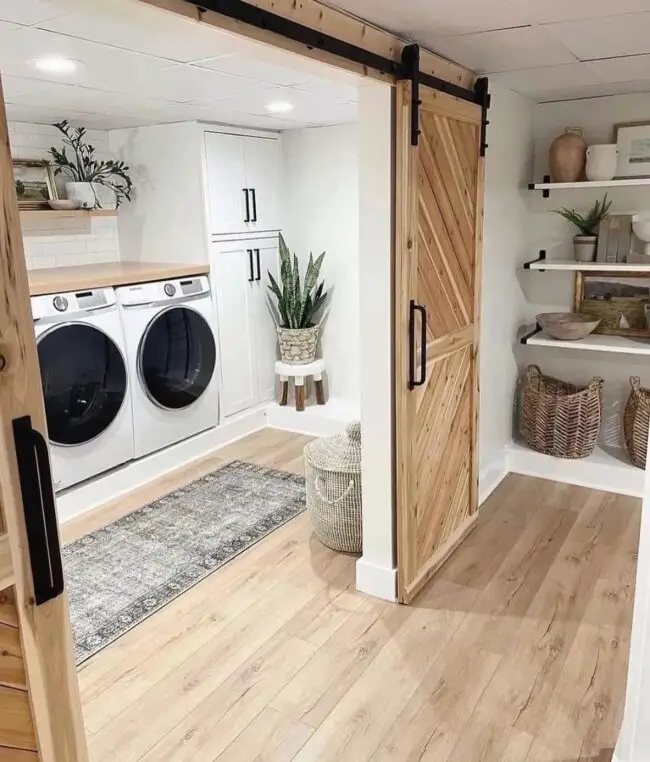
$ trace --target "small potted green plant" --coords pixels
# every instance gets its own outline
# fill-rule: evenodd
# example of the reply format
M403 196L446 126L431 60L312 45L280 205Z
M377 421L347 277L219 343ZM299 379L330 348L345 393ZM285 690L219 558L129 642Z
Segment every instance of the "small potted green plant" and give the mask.
M130 169L123 161L107 160L97 160L95 156L95 148L85 141L86 127L73 127L65 120L54 125L63 135L63 145L61 152L52 146L50 151L55 167L54 175L64 173L70 179L65 185L67 197L81 202L81 206L88 209L101 208L115 209L125 200L131 201L133 183L128 174ZM69 147L71 154L66 153Z
M563 208L553 211L566 219L576 227L579 232L573 239L575 259L581 262L591 262L595 260L598 232L601 221L607 217L612 203L605 195L602 201L597 201L586 214L582 214L573 209Z
M282 235L280 235L280 275L281 287L270 272L268 288L275 299L275 305L271 299L271 307L277 323L277 331L282 361L291 364L302 364L312 362L315 358L320 326L316 321L317 314L325 304L327 297L323 281L318 282L320 270L325 255L325 251L314 261L311 252L302 286L298 260L295 254L292 259Z

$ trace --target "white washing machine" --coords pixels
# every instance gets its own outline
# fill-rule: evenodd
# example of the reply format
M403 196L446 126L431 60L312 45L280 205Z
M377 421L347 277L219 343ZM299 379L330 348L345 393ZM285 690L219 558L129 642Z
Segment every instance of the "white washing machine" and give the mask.
M208 277L200 276L116 288L126 340L128 372L131 380L134 429L134 450L137 458L216 426L218 419L218 392L216 366L215 316Z
M133 458L133 423L126 362L126 347L115 295L111 287L90 290L33 297L31 303L40 367L51 454L54 488L58 491L111 469Z

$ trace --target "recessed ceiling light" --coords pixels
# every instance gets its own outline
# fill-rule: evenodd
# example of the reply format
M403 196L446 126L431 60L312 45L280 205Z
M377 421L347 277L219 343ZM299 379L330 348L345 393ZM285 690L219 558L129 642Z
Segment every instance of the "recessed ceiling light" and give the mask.
M282 114L291 112L293 110L293 106L290 102L286 101L273 101L266 105L267 110L271 113L278 114Z
M48 56L35 59L31 62L34 67L40 71L51 74L62 75L71 74L79 68L80 63L74 60L59 56Z

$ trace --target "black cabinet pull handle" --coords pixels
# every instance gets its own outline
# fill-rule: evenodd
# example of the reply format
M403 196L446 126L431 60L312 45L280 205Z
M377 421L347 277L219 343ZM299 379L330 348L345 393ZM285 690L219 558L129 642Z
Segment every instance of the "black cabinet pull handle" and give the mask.
M47 444L41 433L33 428L30 416L24 416L13 420L12 424L27 536L36 604L41 605L59 596L64 590L64 580L55 504Z
M257 222L257 213L256 194L256 190L253 188L250 189L252 196L252 200L253 216L251 221L253 222Z
M426 372L427 350L426 345L427 315L426 310L423 306L416 304L414 300L411 300L409 306L409 369L408 388L412 389L418 386L424 385L426 378ZM420 377L416 380L416 355L415 332L415 316L418 311L421 317L420 360Z
M251 222L250 215L250 208L249 189L245 188L243 190L245 197L246 216L244 222Z
M256 280L259 281L261 280L261 275L260 254L260 250L258 247L256 250L255 248L256 257L257 271L257 275Z
M253 249L246 249L249 259L249 276L248 281L252 283L255 279L254 273L253 256Z

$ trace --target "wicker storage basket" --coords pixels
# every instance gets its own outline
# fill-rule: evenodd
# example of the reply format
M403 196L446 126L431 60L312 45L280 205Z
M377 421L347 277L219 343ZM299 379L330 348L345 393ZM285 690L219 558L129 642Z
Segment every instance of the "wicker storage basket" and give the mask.
M356 553L360 553L362 549L361 446L361 432L359 423L351 423L346 430L346 434L314 440L304 448L307 510L318 538L322 543L335 550Z
M586 387L580 387L543 375L539 367L532 365L527 368L525 376L521 383L519 430L529 447L539 452L563 458L578 459L591 455L595 447L600 429L602 417L602 378L594 377Z
M646 465L648 434L650 418L650 389L642 387L638 377L630 377L631 391L625 409L623 423L625 443L632 463L638 467L644 469Z

